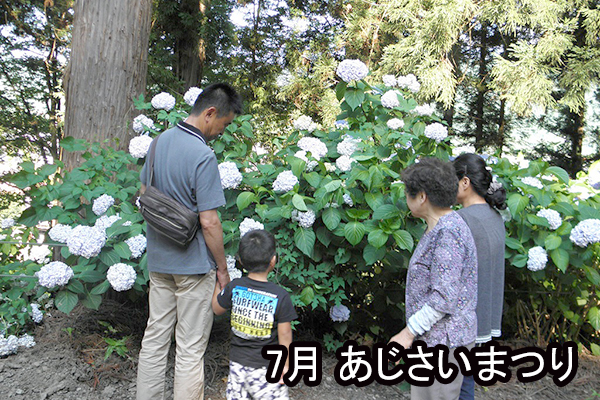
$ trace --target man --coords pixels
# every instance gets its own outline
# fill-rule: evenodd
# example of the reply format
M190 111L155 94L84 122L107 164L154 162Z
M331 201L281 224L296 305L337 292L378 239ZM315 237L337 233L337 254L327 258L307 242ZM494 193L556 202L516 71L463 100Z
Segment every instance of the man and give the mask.
M149 284L149 317L139 356L137 383L137 400L163 399L167 358L173 332L175 329L176 351L174 393L174 400L195 400L204 398L204 356L213 322L211 303L215 282L215 273L221 288L230 281L224 251L222 226L216 209L225 204L216 157L206 143L219 136L235 117L242 112L241 98L230 85L218 83L209 86L199 95L188 118L173 128L162 133L156 147L153 185L163 192L199 214L201 228L192 242L184 248L147 227ZM148 184L147 162L141 170L142 192Z

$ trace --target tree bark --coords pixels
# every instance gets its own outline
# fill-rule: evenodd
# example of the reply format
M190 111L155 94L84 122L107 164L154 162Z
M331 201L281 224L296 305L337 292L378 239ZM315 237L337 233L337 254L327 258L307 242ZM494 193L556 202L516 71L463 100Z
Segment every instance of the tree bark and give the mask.
M475 107L475 122L476 126L475 133L475 148L477 152L480 152L485 144L484 135L484 115L485 95L487 91L487 85L486 81L487 75L487 25L482 23L480 35L480 53L478 77L479 81L476 87L478 91Z
M74 18L70 58L65 75L64 83L66 99L65 136L85 139L89 142L103 142L108 139L108 144L120 150L125 150L134 134L129 125L135 113L133 106L133 98L144 92L146 81L148 46L152 5L152 0L76 0L74 10ZM72 169L81 163L80 154L70 153L65 155L64 160L67 169Z

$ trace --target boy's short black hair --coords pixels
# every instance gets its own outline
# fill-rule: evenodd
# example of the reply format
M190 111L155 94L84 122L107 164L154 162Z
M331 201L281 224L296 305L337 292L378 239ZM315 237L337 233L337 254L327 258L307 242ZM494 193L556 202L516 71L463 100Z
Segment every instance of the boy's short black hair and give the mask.
M251 230L242 237L239 245L238 258L243 267L249 272L265 272L269 267L270 262L273 256L276 255L276 244L274 236L270 232L263 230Z
M458 191L458 180L452 163L442 161L436 158L425 158L403 170L401 178L405 185L405 191L411 198L415 198L419 192L424 192L428 197L432 205L443 208L450 207L455 204Z
M218 117L222 117L227 116L231 113L238 115L242 114L243 109L241 97L231 85L224 83L214 83L204 89L197 98L191 111L190 115L199 115L206 109L212 107L216 108Z

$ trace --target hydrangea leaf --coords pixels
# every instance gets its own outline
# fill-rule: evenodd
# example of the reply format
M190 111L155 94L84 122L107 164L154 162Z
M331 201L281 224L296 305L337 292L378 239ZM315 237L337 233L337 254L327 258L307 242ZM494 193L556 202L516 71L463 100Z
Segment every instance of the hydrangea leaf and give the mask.
M512 216L515 217L521 213L529 203L529 198L521 195L517 193L512 193L509 197L507 201L508 206L510 209Z
M310 286L306 286L302 291L299 298L302 303L306 306L307 306L312 303L313 299L314 299L315 295L313 288Z
M298 194L294 194L292 198L292 203L297 210L304 212L308 211L308 209L304 200L302 196Z
M326 227L331 231L335 230L338 226L341 220L341 213L336 209L331 207L324 210L322 215L322 219Z
M344 228L344 235L348 242L353 245L357 245L361 241L364 236L366 232L365 225L357 221L353 221L346 224Z
M236 202L239 211L241 211L248 207L251 203L256 201L256 196L254 193L250 192L243 192L238 195Z
M373 246L378 249L385 245L389 237L389 235L379 229L378 229L369 233L368 238L368 242Z
M363 251L363 258L367 265L372 265L381 260L386 256L387 251L386 247L375 248L373 245L368 244Z
M346 91L345 96L345 100L352 110L354 110L360 106L364 100L365 95L363 91L353 88L348 88Z
M558 249L562 243L562 239L558 236L554 235L550 235L546 237L544 245L545 249L549 251L552 250Z
M89 293L87 293L86 297L82 300L82 304L86 307L91 309L98 310L98 309L102 302L102 296Z
M399 216L399 210L395 205L389 204L384 204L376 209L373 214L373 218L374 220L378 220L396 218Z
M398 230L393 233L393 236L396 242L401 249L411 251L413 248L414 244L414 240L412 236L408 231L402 230Z
M74 293L68 290L61 290L56 296L55 300L55 304L58 309L65 314L69 314L74 308L78 302L78 296Z
M597 307L593 307L588 311L587 318L587 319L596 331L600 331L600 311Z
M569 176L567 172L562 168L557 166L552 166L548 168L547 168L545 172L548 173L555 175L560 181L567 185L569 184Z
M104 293L110 288L110 284L108 280L105 280L93 288L91 289L89 293L95 295L100 295Z
M294 241L298 249L299 249L305 254L311 258L313 253L316 237L315 233L310 229L298 228L294 235Z

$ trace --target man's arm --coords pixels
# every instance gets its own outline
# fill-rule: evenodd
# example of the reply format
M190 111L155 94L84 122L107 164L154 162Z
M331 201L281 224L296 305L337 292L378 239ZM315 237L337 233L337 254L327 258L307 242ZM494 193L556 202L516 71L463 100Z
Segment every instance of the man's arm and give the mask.
M211 210L203 211L199 213L200 222L202 231L206 244L214 259L217 265L217 277L222 290L230 280L227 268L226 258L224 253L223 232L221 222L215 208Z
M288 356L285 362L285 364L279 384L284 384L283 380L283 376L288 372L289 368L289 347L292 342L292 333L291 322L283 322L278 324L277 328L278 332L278 340L279 344L285 346L288 351Z

